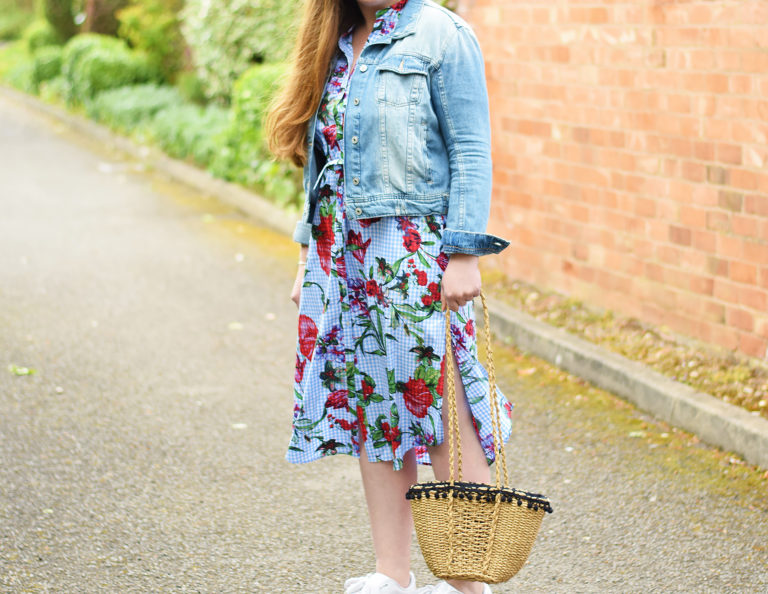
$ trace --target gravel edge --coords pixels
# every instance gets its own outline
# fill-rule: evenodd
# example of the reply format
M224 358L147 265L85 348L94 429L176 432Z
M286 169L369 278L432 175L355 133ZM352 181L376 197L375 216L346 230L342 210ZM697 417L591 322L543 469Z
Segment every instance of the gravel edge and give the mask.
M511 340L516 346L629 401L657 418L694 434L707 443L741 455L747 462L768 469L768 420L666 377L650 368L544 322L498 301L489 299L489 312L497 335ZM289 236L293 233L295 215L241 186L212 177L209 173L185 162L169 157L157 148L140 145L132 140L111 131L107 127L16 90L0 85L0 94L56 119L75 131L119 150L184 184L233 206L260 223Z

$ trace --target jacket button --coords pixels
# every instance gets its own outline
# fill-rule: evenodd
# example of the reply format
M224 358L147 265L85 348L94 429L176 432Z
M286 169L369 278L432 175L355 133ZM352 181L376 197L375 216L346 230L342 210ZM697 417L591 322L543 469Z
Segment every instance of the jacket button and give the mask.
M360 67L360 71L362 72L366 72L368 67L367 66L366 64L362 64Z
M358 138L357 136L353 136L351 140L353 144L357 144L358 142Z
M362 209L358 207L358 208L355 209L355 213L358 215L361 215L362 213Z
M353 101L354 105L359 105L360 101L360 99L355 97Z
M356 177L352 179L354 185L359 185L359 179L360 178Z

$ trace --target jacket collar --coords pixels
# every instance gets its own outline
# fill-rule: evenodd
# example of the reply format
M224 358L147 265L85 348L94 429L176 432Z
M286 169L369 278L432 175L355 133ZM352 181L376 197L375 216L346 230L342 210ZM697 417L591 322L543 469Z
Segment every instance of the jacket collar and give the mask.
M381 39L376 41L376 43L388 44L395 40L408 36L414 33L425 2L425 0L408 0L406 4L403 8L394 31L389 35Z

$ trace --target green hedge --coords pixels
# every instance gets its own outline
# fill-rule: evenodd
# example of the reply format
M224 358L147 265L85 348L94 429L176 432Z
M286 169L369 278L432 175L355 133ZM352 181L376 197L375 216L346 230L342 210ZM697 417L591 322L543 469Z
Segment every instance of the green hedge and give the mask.
M88 103L97 93L110 89L140 83L159 81L159 73L149 62L144 54L130 51L124 41L112 37L95 34L87 34L74 37L64 48L62 72L69 84L69 103Z
M55 78L59 76L61 72L62 59L63 49L59 46L47 46L41 48L36 51L33 57L33 75L33 84L36 91L39 90L40 84L44 82Z
M157 112L150 126L150 134L153 140L167 153L175 158L190 159L199 165L206 167L214 160L220 149L220 138L229 125L229 110L213 105L204 107L186 104L180 107L170 107Z
M87 104L86 111L89 116L120 131L130 131L145 126L156 113L169 107L176 109L182 105L183 99L175 88L168 86L159 86L155 84L141 84L143 85L126 86L101 92L91 101Z
M6 7L0 3L0 41L8 41L18 39L22 34L26 27L35 19L32 13L19 10L14 7Z
M24 31L22 37L26 41L28 52L33 53L42 47L51 46L55 46L62 45L62 40L58 34L46 20L36 20L29 25Z
M250 68L236 81L233 88L230 125L221 137L222 147L211 167L212 174L223 178L256 188L280 204L300 206L303 199L300 172L286 163L274 162L266 144L263 128L263 120L269 103L286 69L284 64L262 64Z

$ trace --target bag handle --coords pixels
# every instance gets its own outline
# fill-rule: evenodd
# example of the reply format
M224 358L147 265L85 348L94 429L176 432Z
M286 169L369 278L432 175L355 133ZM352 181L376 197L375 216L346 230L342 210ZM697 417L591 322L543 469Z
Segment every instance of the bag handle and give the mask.
M448 429L449 449L449 461L450 467L449 482L453 487L457 473L459 483L463 479L462 464L461 441L459 429L455 385L455 379L451 333L451 311L446 309L445 318L445 337L446 341L445 354L445 377L448 389L449 425ZM484 331L486 342L487 368L489 379L489 393L494 447L495 459L495 476L497 489L502 488L500 465L503 470L504 478L504 486L509 484L505 449L501 433L500 417L501 413L497 395L496 379L491 340L490 321L485 293L481 290L480 295L483 309ZM455 456L459 457L456 472L454 466Z

